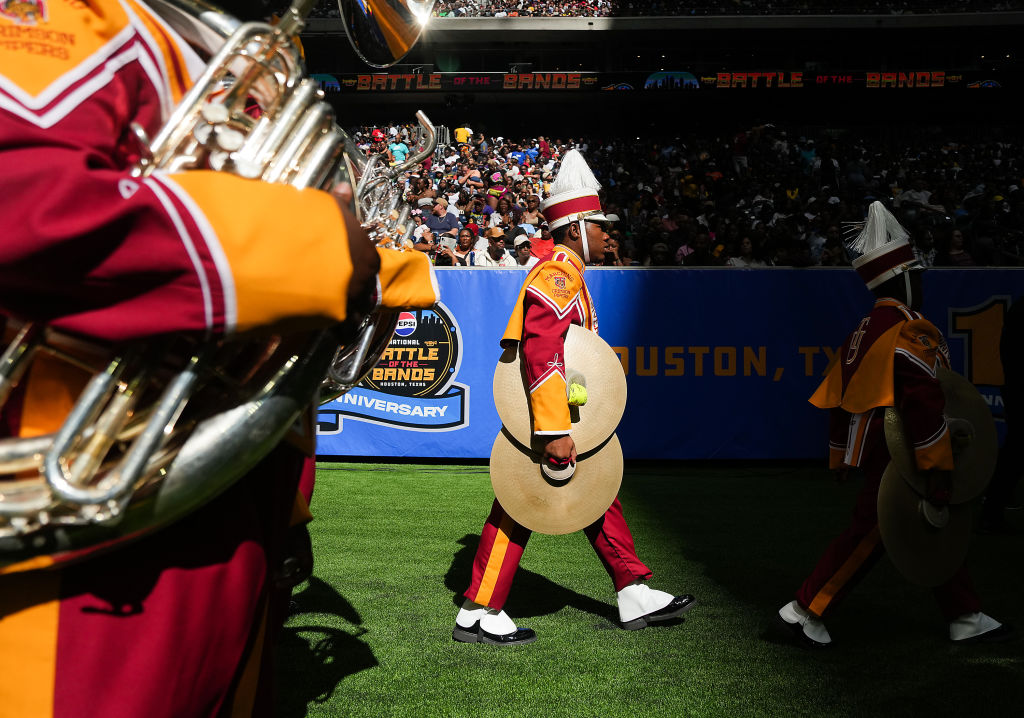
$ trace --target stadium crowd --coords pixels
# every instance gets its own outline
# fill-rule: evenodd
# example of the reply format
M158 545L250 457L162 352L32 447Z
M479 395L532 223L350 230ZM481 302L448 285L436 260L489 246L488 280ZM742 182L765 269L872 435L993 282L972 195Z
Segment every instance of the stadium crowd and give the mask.
M919 14L1009 11L1024 9L1023 0L979 0L975 2L954 3L949 0L844 0L840 2L823 4L796 0L783 0L779 2L757 2L753 0L694 0L687 2L672 0L439 0L434 7L434 16L457 18L464 17L579 17L700 16L774 15ZM311 13L312 17L339 17L337 0L322 0Z
M602 185L602 207L617 218L610 233L615 250L606 263L622 266L844 266L851 262L842 240L876 198L886 202L911 232L916 255L928 266L1024 266L1024 143L1018 129L961 130L915 127L905 129L866 127L842 131L763 124L719 134L696 133L660 140L531 137L508 138L457 127L453 141L407 174L406 199L414 209L416 249L430 253L438 264L474 264L485 252L496 262L503 250L526 266L519 250L529 243L532 256L541 256L551 245L540 206L563 153L574 146L583 152ZM354 134L365 151L386 153L416 144L411 127L359 128Z

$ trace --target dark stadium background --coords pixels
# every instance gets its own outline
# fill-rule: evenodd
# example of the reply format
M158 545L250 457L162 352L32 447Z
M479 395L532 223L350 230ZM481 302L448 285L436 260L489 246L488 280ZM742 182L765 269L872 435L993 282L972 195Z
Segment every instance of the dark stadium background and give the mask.
M312 19L303 37L310 72L349 77L376 71L392 74L597 72L597 85L605 85L624 75L634 80L659 71L687 72L702 79L724 72L768 72L853 75L855 85L744 89L565 91L327 91L342 126L409 121L416 109L423 109L435 123L454 127L464 123L492 135L608 136L671 136L681 131L717 128L726 131L763 122L842 127L864 123L884 125L968 125L984 132L986 127L1017 122L1022 68L1015 51L1024 20L1024 11L954 14L601 18L433 18L419 44L401 63L387 70L372 71L352 52L339 19ZM866 72L944 72L946 87L865 89L862 79Z

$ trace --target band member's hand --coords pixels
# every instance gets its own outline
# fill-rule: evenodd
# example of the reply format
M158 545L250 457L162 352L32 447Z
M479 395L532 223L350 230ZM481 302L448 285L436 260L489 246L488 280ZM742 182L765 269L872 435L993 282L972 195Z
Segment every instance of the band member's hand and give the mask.
M331 194L338 200L339 204L343 204L347 208L351 208L351 206L354 201L354 191L351 184L347 182L340 182L332 188Z
M349 255L353 269L347 290L348 318L358 324L369 310L373 307L376 289L376 278L380 265L380 260L374 245L350 209L353 196L352 186L348 183L340 183L332 189L331 193L341 210L344 220Z
M849 480L849 476L852 468L849 464L842 463L835 471L835 479L837 483L844 483Z
M952 472L943 470L933 469L927 472L926 479L926 500L933 505L941 507L949 504L951 498L952 484Z
M575 464L577 454L574 442L570 435L565 435L548 440L544 448L543 455L543 461L553 461L556 463L564 463L568 461Z

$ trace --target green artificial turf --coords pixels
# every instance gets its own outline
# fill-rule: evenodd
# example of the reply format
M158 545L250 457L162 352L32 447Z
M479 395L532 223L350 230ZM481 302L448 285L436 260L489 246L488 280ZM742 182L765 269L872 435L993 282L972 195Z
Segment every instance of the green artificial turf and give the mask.
M633 632L618 629L612 585L581 531L567 536L532 535L505 610L520 624L536 629L539 639L527 646L499 647L453 642L451 632L483 521L493 498L485 466L320 464L312 508L317 518L311 526L316 565L313 577L295 591L295 605L278 645L278 716L300 716L603 717L630 716L1024 716L1024 641L967 647L951 645L929 590L907 583L884 558L827 623L836 645L827 652L807 652L787 643L773 628L774 612L789 599L830 539L845 525L859 484L835 484L826 471L806 466L629 468L620 494L642 559L654 570L653 587L696 596L699 602L684 621ZM968 563L988 613L1024 627L1024 536L976 536Z

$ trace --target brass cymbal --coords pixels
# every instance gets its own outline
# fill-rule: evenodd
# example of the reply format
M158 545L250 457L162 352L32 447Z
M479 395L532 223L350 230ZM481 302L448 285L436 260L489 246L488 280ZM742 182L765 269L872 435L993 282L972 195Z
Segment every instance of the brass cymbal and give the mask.
M990 410L978 391L967 379L952 371L940 367L937 373L946 401L945 413L949 426L954 456L951 504L965 503L981 495L993 475L998 452L998 438ZM917 469L912 443L906 435L901 418L896 410L891 407L886 409L884 423L886 440L890 455L899 472L918 494L924 495L926 491L926 474Z
M572 324L565 338L565 372L567 377L582 376L587 390L587 403L580 407L570 407L572 422L572 437L579 453L586 453L602 444L615 431L624 411L627 393L625 375L617 355L608 344L595 333ZM533 419L530 409L520 351L518 347L505 350L496 368L493 381L494 402L501 421L512 437L523 446L529 446L533 436Z
M972 510L969 504L949 505L944 528L936 528L923 516L922 509L931 509L922 505L923 499L904 479L895 463L891 461L883 474L879 490L877 507L879 531L886 550L895 567L911 582L925 586L934 587L950 579L964 562L967 554L972 529Z
M621 484L623 469L623 458L620 443L614 434L600 447L588 453L578 455L575 472L568 481L558 482L547 479L541 472L541 453L525 448L513 439L505 429L497 436L491 452L490 471L492 486L499 502L508 514L519 523L536 532L556 535L570 533L584 528L600 518L614 501Z

